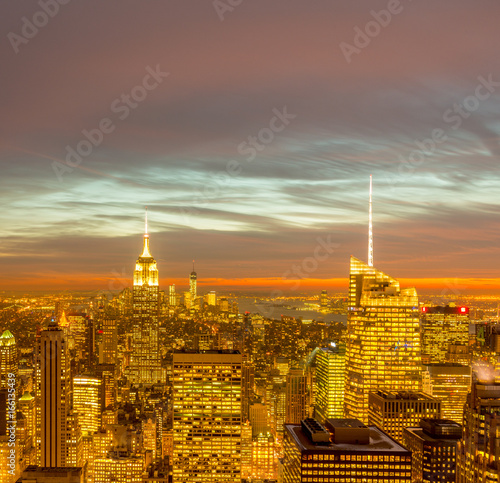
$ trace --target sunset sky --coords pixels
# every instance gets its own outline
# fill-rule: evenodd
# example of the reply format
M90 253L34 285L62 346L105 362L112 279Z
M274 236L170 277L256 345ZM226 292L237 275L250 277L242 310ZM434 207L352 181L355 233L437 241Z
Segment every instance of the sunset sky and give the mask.
M193 258L203 287L270 288L291 285L304 276L296 290L346 290L350 255L367 260L368 178L373 173L375 267L422 290L500 290L500 157L499 0L386 1L366 0L223 0L69 1L45 22L39 2L16 0L3 7L0 19L1 36L0 117L1 207L0 290L119 289L131 282L134 263L141 250L145 208L147 204L152 253L158 261L162 287L174 282L186 285ZM77 163L64 164L68 149L76 149L86 138L82 131L96 130L103 121L109 132ZM391 5L400 5L384 26L375 23L376 13ZM260 133L259 149L253 157L247 143ZM121 95L146 96L128 108ZM43 25L30 30L25 20ZM366 26L373 36L358 35ZM435 134L440 141L421 143Z

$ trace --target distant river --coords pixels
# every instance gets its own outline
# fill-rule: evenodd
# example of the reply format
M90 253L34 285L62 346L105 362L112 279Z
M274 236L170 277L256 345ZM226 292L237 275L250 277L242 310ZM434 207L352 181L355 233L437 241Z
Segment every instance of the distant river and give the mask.
M294 317L301 317L305 320L312 320L328 322L334 321L346 324L347 322L347 316L339 314L325 314L313 310L305 309L305 303L301 301L294 301L277 306L273 306L273 303L260 302L257 298L257 304L254 297L238 297L238 304L240 313L248 312L253 313L260 314L265 317L279 319L282 315Z

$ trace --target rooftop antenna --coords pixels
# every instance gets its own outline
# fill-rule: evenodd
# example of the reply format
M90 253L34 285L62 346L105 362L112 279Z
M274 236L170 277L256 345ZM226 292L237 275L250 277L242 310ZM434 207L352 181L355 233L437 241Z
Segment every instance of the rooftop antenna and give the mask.
M145 208L145 233L147 236L148 232L148 228L147 215L147 205Z
M372 191L373 193L372 184L372 175L370 175L369 198L369 233L368 256L368 265L373 268L373 223L372 200Z

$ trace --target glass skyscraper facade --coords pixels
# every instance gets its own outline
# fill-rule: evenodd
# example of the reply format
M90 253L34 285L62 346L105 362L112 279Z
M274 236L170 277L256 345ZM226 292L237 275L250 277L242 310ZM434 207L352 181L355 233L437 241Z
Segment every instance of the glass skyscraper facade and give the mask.
M403 390L420 391L422 387L419 315L417 292L414 288L401 289L397 280L351 256L350 267L349 306L347 333L345 405L346 417L356 418L368 423L368 393L379 389L394 391Z

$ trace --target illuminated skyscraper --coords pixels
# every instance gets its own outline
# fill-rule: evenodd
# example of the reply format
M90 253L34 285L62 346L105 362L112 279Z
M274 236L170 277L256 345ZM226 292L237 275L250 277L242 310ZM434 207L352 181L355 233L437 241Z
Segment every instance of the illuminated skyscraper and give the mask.
M421 336L422 364L435 364L451 362L457 362L468 363L469 325L469 308L464 306L458 307L451 305L446 306L425 306L421 308ZM458 347L462 348L461 353L465 354L465 361L452 360L456 357Z
M0 389L4 388L8 388L7 382L9 378L8 374L13 374L17 375L17 364L18 360L17 353L17 347L15 339L13 335L9 330L5 330L0 337Z
M139 384L151 384L164 380L159 349L159 341L158 337L159 331L159 284L157 264L150 252L149 243L149 235L147 231L147 213L146 216L146 225L143 244L143 250L136 263L134 274L133 289L133 351L131 363L131 374L132 382Z
M37 361L36 369L37 373L37 386L36 390L37 410L37 443L39 444L40 466L45 467L57 467L68 466L68 459L67 436L71 429L68 421L70 413L71 396L70 389L71 384L69 356L63 330L53 323L47 329L42 331L38 340Z
M379 391L369 393L369 424L374 425L381 429L387 434L398 442L403 444L403 432L404 428L412 426L414 427L419 425L422 418L441 418L441 401L431 397L423 392L417 393L403 391L397 392Z
M84 436L92 434L100 429L101 425L101 416L102 412L101 403L101 390L102 383L99 377L87 375L78 375L73 378L73 405L74 409L78 414L78 421Z
M241 435L242 431L241 400L242 356L239 352L219 351L206 351L202 352L175 352L173 356L173 483L210 482L216 483L241 481Z
M344 414L344 397L346 353L345 343L338 343L334 343L329 347L319 349L316 355L316 386L315 415L316 419L322 423L327 419L332 418L343 418Z
M443 365L433 364L423 366L423 390L428 394L440 400L441 404L442 417L456 422L462 425L463 417L463 408L467 398L471 385L471 367L457 364L445 364Z
M462 437L458 444L457 455L457 483L487 483L500 481L500 433L498 427L498 416L500 412L500 384L491 381L477 382L472 383L472 389L467 398L467 402L464 408L463 430Z
M307 380L303 370L299 369L291 369L286 377L286 407L285 424L299 424L301 420L307 418L309 409L308 405Z
M193 270L190 275L189 284L189 290L191 294L191 300L194 302L196 300L197 294L197 273L195 272L194 265L194 259L193 261Z
M412 391L420 391L422 387L418 298L415 288L401 289L397 280L351 256L350 267L349 308L347 329L348 333L346 357L347 373L345 395L345 408L347 417L357 418L366 423L368 419L368 393L380 389L391 391L407 390Z
M102 321L101 327L102 333L102 337L99 349L99 364L115 364L117 355L117 344L118 340L117 333L117 323L116 319L109 317L105 317Z

